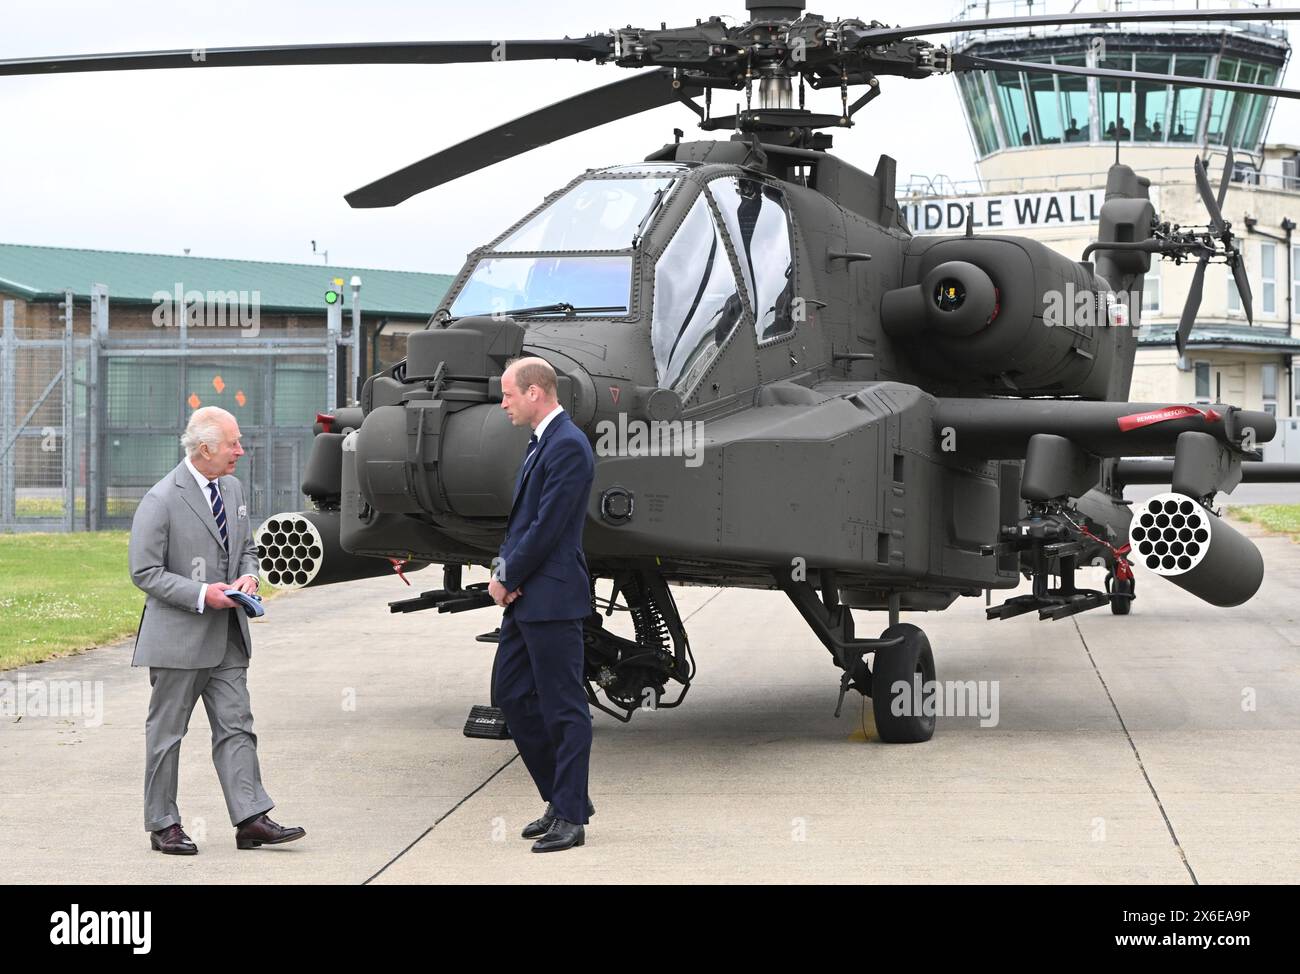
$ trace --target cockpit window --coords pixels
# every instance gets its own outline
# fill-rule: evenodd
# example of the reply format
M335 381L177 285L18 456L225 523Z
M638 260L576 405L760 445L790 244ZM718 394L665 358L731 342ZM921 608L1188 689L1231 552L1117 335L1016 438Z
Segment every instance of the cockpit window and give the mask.
M619 179L587 179L578 183L505 238L494 249L500 252L576 251L591 250L623 250L632 248L645 217L666 198L674 180L670 175L652 177Z
M782 192L757 180L726 176L708 183L708 191L714 198L737 253L745 286L755 312L756 336L761 343L792 331L793 270L789 223Z
M621 316L627 314L630 297L632 256L575 256L549 257L485 257L480 259L449 310L451 317L515 313L523 316L524 309L533 309L534 315Z
M705 197L699 197L656 264L651 335L659 386L688 394L743 316L743 307L731 262Z
M625 174L656 172L683 172L689 169L691 164L676 162L667 163L661 162L651 163L627 164L608 167L600 171L604 174Z

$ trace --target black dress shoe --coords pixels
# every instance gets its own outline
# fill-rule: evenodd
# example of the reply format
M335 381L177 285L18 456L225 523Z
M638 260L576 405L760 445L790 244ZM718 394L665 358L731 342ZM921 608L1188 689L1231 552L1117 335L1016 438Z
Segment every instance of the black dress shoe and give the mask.
M535 839L539 838L547 833L556 817L553 805L549 801L542 817L529 823L521 832L521 837L528 839ZM594 804L588 798L587 807L588 818L593 817L595 813Z
M265 844L278 844L293 841L306 835L302 827L283 827L276 823L264 813L238 827L236 835L237 849L254 849Z
M583 825L569 822L564 819L556 817L553 822L548 832L532 845L532 852L544 852L564 850L576 846L582 846L585 841L585 830Z
M197 855L197 847L178 824L174 824L150 833L151 849L172 855Z

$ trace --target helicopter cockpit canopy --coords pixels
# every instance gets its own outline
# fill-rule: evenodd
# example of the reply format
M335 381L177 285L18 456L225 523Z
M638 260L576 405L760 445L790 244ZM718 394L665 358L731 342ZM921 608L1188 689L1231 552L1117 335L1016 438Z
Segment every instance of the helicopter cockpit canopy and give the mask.
M745 303L741 297L742 284L748 305L752 310L757 344L783 337L793 329L792 304L793 269L789 219L782 190L755 179L730 175L709 181L656 263L651 337L659 386L689 394L744 316ZM724 242L724 236L730 240L739 268L739 279Z
M683 164L648 163L599 170L580 180L494 244L480 259L449 310L451 316L512 313L525 318L524 308L539 315L560 314L579 316L617 317L629 314L634 252L643 234L689 168Z

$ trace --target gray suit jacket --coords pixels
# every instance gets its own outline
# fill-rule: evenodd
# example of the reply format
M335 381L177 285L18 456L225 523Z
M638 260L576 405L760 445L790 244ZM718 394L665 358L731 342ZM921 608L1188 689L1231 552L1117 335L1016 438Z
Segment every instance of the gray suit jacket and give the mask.
M244 574L258 575L259 561L240 480L233 475L220 477L218 482L226 512L230 554L226 552L205 495L182 460L174 470L152 487L141 501L133 517L129 546L129 565L134 584L147 594L131 665L187 669L214 668L221 663L226 651L230 612L235 612L247 652L251 658L251 639L246 615L239 609L197 609L198 595L204 583L221 582L231 583Z

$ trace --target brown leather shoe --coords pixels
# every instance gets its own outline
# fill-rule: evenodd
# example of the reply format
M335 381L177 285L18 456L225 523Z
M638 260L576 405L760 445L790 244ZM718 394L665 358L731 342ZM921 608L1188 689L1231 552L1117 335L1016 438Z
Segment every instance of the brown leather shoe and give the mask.
M198 852L197 847L178 824L174 824L150 833L151 849L173 855L194 855Z
M237 829L236 838L237 849L254 849L265 844L278 844L293 841L306 835L302 827L284 827L276 823L264 813Z

